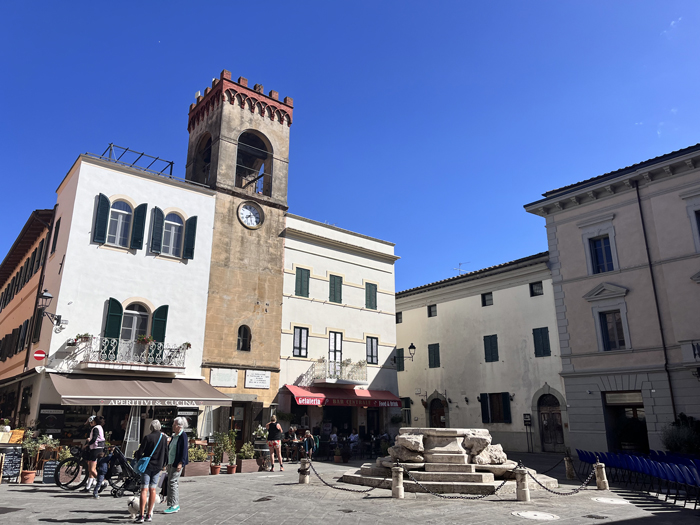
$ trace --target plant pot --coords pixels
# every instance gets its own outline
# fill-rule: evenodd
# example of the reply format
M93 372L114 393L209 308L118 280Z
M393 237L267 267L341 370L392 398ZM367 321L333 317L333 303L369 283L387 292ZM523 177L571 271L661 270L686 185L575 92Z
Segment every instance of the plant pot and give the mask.
M334 462L337 463L341 463L342 461L342 456L336 456L338 455L334 456Z
M343 464L344 463L348 463L350 459L350 455L348 454L344 454L341 456Z
M229 465L231 464L227 465L226 474L231 474L236 473L236 465Z
M247 473L258 472L259 469L258 464L256 459L242 459L238 458L236 464L238 474L239 473Z
M221 465L220 464L218 465L210 464L210 471L211 475L217 475L219 474L221 469Z
M208 463L204 461L199 462L190 462L185 466L183 470L182 477L205 476L210 474L210 467Z
M36 471L22 471L20 475L20 483L23 484L33 484L35 479L36 473Z

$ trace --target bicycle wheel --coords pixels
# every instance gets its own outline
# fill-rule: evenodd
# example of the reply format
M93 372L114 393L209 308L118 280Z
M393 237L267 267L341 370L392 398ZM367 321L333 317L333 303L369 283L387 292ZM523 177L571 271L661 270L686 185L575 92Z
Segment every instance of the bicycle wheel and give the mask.
M60 462L56 468L55 481L56 485L65 490L75 490L85 485L88 475L87 463L82 459L75 457L71 457Z

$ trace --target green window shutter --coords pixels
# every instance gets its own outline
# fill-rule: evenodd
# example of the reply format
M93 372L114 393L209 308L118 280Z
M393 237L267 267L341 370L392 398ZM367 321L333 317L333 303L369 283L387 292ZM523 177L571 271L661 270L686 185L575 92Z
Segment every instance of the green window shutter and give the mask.
M104 244L106 240L111 205L109 199L106 195L100 193L98 196L97 208L96 213L95 222L93 230L93 242L100 244Z
M162 249L162 243L164 224L164 212L157 207L154 207L153 212L152 228L150 250L153 253L160 254Z
M490 423L489 402L489 395L486 393L481 393L479 397L481 406L482 423Z
M144 235L147 210L147 204L145 203L136 207L133 214L133 222L130 245L131 249L139 250L143 248Z
M541 330L540 328L533 329L533 334L535 349L535 357L543 357L543 350Z
M333 275L331 275L329 283L329 301L336 303L342 303L342 277Z
M542 345L542 356L551 356L551 351L549 339L548 326L540 329L541 333Z
M491 351L490 336L484 336L483 338L484 342L485 362L491 362L492 360L491 355Z
M503 417L504 423L512 423L511 415L510 402L510 397L508 392L502 392Z
M440 368L439 344L431 344L428 346L429 362L429 368Z
M295 290L295 295L298 296L302 296L302 272L300 268L296 268Z
M372 283L366 283L366 308L376 310L377 308L377 285Z
M298 268L296 270L296 274L295 295L303 297L309 297L309 282L310 272L308 269Z
M396 349L396 366L397 372L404 371L404 349L400 348L402 349Z
M122 317L123 313L123 308L120 302L113 298L110 298L108 302L107 317L104 332L104 338L110 338L119 339L121 334Z
M491 357L494 362L495 362L499 360L497 335L493 335L492 337L491 335Z
M169 306L164 304L155 310L152 317L152 325L151 334L156 342L164 343Z
M191 260L194 259L195 247L196 232L197 226L197 216L193 216L188 219L185 223L184 248L183 249L183 258Z

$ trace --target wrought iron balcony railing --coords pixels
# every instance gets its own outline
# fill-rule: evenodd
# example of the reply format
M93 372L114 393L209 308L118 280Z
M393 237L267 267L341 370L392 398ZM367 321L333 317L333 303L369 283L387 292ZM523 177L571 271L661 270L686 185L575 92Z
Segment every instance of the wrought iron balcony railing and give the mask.
M341 361L328 361L324 358L320 358L314 365L314 380L340 380L354 382L363 382L367 380L367 362L363 360L357 362L353 362L349 359Z
M180 345L174 345L155 342L149 343L139 343L135 341L112 338L98 337L86 337L69 341L68 348L72 347L75 349L67 359L71 360L77 363L93 363L154 366L162 367L185 368L186 351L191 346L187 343Z

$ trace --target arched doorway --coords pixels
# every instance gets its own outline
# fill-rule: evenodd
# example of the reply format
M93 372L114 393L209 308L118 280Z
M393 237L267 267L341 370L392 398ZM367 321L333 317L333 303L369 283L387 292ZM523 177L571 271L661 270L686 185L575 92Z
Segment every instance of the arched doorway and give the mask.
M538 403L539 425L542 448L543 452L564 452L565 450L561 412L561 408L558 400L553 394L544 394L539 398Z
M433 428L446 428L446 423L445 408L441 399L433 399L430 403L430 426Z

